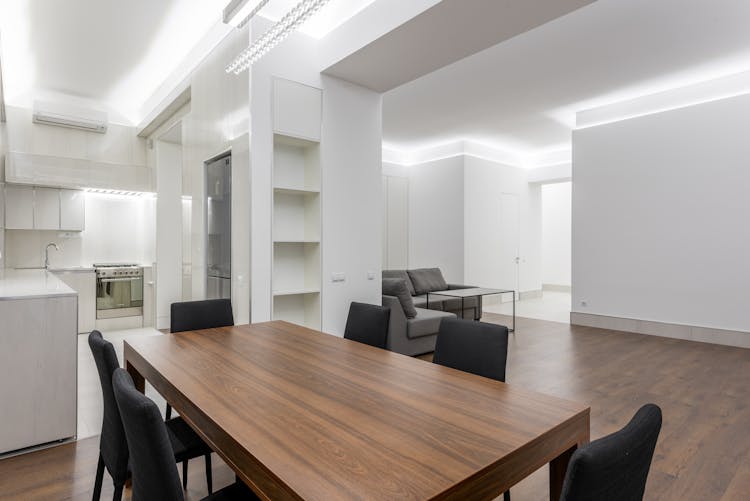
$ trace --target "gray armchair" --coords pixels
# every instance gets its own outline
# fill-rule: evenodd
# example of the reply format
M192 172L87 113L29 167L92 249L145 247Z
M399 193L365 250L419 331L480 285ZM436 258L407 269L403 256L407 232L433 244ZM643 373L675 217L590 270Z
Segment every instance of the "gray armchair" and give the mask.
M390 315L387 348L391 351L411 356L427 353L434 351L437 335L441 321L445 318L456 318L456 314L432 309L416 308L417 315L413 318L407 318L398 298L394 296L382 295L382 305L390 308Z

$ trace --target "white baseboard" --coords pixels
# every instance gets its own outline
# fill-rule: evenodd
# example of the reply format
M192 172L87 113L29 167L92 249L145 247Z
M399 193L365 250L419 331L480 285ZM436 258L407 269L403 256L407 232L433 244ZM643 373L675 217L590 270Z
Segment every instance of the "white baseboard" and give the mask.
M541 289L539 290L521 291L519 294L519 300L539 298L543 297L543 292Z
M657 336L745 348L750 348L750 332L720 329L635 319L577 312L570 312L570 325L577 325Z
M572 287L570 285L548 284L542 284L542 291L561 292L565 292L569 293L572 291Z

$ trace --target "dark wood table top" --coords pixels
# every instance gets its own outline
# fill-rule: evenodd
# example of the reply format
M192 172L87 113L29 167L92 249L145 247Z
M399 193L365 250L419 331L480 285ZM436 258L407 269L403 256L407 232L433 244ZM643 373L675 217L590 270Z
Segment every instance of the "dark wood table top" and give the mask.
M272 322L134 339L125 341L126 364L140 386L147 379L250 487L266 499L492 499L543 465L561 457L589 439L589 407L332 336L284 322Z

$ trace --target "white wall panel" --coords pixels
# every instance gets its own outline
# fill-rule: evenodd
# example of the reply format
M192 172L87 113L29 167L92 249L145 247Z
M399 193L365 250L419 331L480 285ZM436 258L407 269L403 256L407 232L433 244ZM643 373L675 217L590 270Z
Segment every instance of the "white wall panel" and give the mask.
M750 226L747 221L750 210L750 142L746 139L750 125L750 96L746 95L575 131L573 137L573 311L578 312L730 330L750 331L750 317L747 306L747 287L750 282Z

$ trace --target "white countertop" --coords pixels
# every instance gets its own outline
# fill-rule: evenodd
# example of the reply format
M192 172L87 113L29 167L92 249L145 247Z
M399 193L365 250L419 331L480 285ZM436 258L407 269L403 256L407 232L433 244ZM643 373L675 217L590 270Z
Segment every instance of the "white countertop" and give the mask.
M16 270L10 269L0 269L0 300L77 295L77 292L68 286L58 278L51 272L41 269Z

